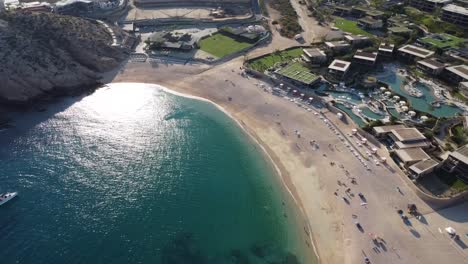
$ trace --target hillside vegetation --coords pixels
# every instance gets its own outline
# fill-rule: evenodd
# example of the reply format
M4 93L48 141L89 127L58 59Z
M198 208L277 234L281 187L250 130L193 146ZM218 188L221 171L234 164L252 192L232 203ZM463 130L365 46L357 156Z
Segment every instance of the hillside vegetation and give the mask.
M126 56L126 49L111 46L112 38L109 32L101 25L94 21L74 17L57 15L50 13L6 12L0 14L0 66L0 101L15 104L24 103L48 93L66 93L92 85L95 85L99 77L98 73L108 71L116 67ZM120 36L125 33L115 29L116 34Z

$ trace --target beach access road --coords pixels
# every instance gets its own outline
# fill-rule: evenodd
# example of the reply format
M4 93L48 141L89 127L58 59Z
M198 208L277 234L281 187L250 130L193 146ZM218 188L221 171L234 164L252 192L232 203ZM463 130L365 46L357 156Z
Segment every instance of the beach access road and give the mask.
M242 65L242 57L215 67L200 68L196 65L159 64L156 68L147 63L130 63L113 81L139 82L160 84L177 91L209 99L224 108L250 134L263 146L279 169L281 176L305 214L304 236L305 246L314 252L307 235L309 226L322 263L363 263L364 254L368 256L373 263L462 263L468 263L468 239L462 234L460 242L453 241L444 230L448 225L454 228L461 234L468 233L466 204L436 212L415 195L411 187L405 184L400 171L382 166L377 166L371 161L366 162L372 171L367 170L323 120L313 113L319 109L307 110L284 98L272 95L259 88L259 80L242 77L239 70ZM398 209L405 211L408 203L415 203L423 215L420 221L412 217L405 221L396 213ZM325 116L347 136L355 126L351 123L346 124L338 120L334 114L325 112ZM359 191L364 195L365 201L358 197ZM356 227L355 222L360 222L362 231ZM381 237L375 244L371 238L375 237ZM312 140L316 140L317 146L310 145ZM355 178L356 184L351 184L351 178ZM342 197L346 197L349 203L345 202ZM300 130L300 137L295 133ZM387 151L379 148L378 152ZM396 191L396 187L400 188L401 192ZM338 185L338 181L345 185Z

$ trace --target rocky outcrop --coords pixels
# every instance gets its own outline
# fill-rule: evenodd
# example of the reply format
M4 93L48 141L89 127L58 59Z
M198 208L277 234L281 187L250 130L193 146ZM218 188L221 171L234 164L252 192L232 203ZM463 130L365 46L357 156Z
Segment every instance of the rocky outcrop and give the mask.
M50 13L6 12L0 13L0 102L15 104L25 104L45 95L74 93L82 89L86 89L97 84L100 73L111 70L119 65L127 56L129 50L116 46L112 46L113 41L111 35L106 28L97 22L76 17L58 15ZM114 33L121 37L127 34L114 27Z

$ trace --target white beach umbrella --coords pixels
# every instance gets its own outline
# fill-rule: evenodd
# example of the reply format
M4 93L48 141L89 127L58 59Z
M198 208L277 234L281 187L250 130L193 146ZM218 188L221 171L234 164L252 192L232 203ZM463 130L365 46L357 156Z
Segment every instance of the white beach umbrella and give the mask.
M406 102L404 101L399 101L399 104L402 105L406 105Z
M447 227L446 229L445 227L446 232L452 235L456 234L456 230L455 229L451 227Z
M414 117L416 114L416 112L414 111L409 111L408 114L412 117Z
M422 117L421 115L421 120L425 121L428 120L428 117L424 115Z
M402 106L401 110L402 108L402 112L403 110L404 112L408 111L408 107L406 106Z
M384 87L380 87L381 92L382 91L386 91L386 88Z
M401 98L398 96L393 96L393 99L398 100Z

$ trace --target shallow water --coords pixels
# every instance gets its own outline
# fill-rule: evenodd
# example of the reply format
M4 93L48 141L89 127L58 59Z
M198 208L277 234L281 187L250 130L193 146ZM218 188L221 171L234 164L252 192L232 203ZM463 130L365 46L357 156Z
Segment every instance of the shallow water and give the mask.
M291 201L282 188L276 175L259 150L232 120L210 103L173 95L156 88L142 85L129 84L100 89L88 97L70 98L52 105L44 113L25 113L16 115L17 127L0 133L0 191L20 191L17 199L0 208L0 255L4 263L231 263L305 263L310 253L304 250L303 228Z

